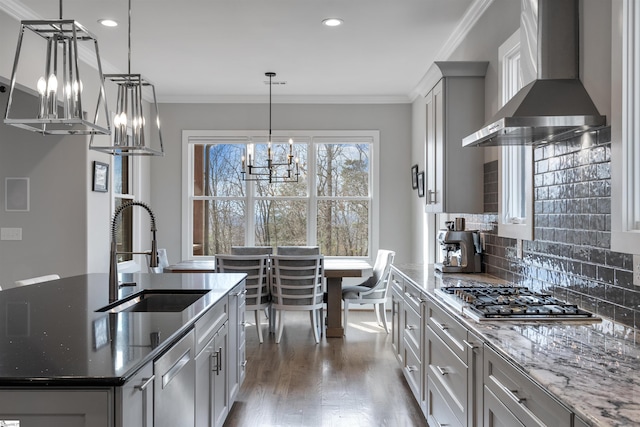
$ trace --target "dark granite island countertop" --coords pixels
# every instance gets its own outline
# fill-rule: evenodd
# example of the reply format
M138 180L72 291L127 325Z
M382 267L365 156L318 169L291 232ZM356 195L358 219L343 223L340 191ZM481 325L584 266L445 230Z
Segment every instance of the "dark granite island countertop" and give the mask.
M484 342L509 359L523 371L560 400L589 425L625 427L640 424L640 345L637 340L637 330L617 324L604 317L601 322L545 321L488 321L476 322L445 304L434 294L434 290L444 286L470 286L476 284L506 284L504 280L482 274L447 274L435 273L432 266L419 264L407 264L394 266L448 311L454 313L467 328L483 338Z
M120 287L119 299L146 289L208 289L206 295L181 312L127 312L115 313L95 312L108 303L108 274L81 275L43 283L0 291L0 387L79 386L120 386L146 363L154 359L189 330L196 320L245 278L245 274L182 274L170 273L166 274L130 274L122 282L134 282L135 286ZM157 346L151 347L152 336L158 338Z

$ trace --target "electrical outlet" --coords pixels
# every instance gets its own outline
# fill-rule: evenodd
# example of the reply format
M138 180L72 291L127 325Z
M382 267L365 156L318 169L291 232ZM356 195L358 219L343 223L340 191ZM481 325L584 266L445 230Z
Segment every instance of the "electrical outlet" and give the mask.
M4 227L0 229L0 240L22 240L22 228L4 228Z
M636 286L640 286L640 255L633 255L633 285Z

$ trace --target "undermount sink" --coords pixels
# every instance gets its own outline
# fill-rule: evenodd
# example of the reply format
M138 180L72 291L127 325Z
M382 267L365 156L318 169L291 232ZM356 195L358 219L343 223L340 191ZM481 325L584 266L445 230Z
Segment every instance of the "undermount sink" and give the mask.
M209 291L200 289L196 290L188 289L190 290L144 290L128 297L110 304L97 310L99 312L108 312L112 313L129 312L181 312L201 298Z

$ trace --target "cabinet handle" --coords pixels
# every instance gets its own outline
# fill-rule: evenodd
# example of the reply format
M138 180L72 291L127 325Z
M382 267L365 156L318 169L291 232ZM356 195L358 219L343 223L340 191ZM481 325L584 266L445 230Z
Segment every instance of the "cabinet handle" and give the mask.
M219 347L219 350L217 351L218 355L217 360L218 366L218 370L215 372L220 373L218 372L222 371L222 347Z
M478 348L478 346L473 343L466 340L463 340L463 342L470 350L474 350Z
M427 203L429 204L433 204L437 203L436 197L436 191L430 190L428 190L427 193Z
M419 369L415 366L407 366L407 371L411 373L412 372L414 372L418 370Z
M445 368L439 367L441 366L436 366L436 370L439 371L437 372L444 376L445 375L449 374L450 373L446 371Z
M144 382L140 385L135 386L133 387L137 390L144 391L155 379L155 375L152 375L151 377L147 379L143 379Z
M214 365L212 369L212 372L215 372L217 376L218 374L219 376L219 353L216 351L211 354L211 357L214 358Z
M405 329L411 331L417 329L417 326L413 325L407 325Z
M444 332L444 331L448 330L449 326L443 323L435 323L438 328Z
M527 400L525 399L527 398L522 398L517 395L518 390L508 390L511 395L512 399L516 401L516 402L520 404Z
M247 360L244 360L241 364L242 368L245 368L247 364Z
M241 295L246 295L247 293L247 289L243 289L242 293L241 291L240 294Z

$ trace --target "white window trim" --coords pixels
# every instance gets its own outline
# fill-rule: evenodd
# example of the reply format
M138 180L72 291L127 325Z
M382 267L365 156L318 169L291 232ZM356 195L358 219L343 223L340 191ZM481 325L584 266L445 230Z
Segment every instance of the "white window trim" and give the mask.
M141 177L142 163L142 158L139 156L122 156L123 160L131 160L129 179L129 184L130 192L125 194L116 193L114 184L115 170L114 164L115 156L111 156L110 166L111 170L110 177L110 191L111 195L110 208L111 215L109 221L110 227L115 210L116 202L116 198L131 200L139 200L140 194L142 194L142 181ZM143 251L142 246L149 243L143 241L143 229L142 225L143 219L141 209L133 209L132 240L133 251L138 252ZM143 255L133 255L133 260L141 266L147 265ZM111 229L109 232L109 239L111 239Z
M524 156L525 170L521 170L519 166L506 161L515 157L509 151L512 147L500 147L498 157L498 236L526 240L533 240L534 231L533 222L533 150L531 146L520 147ZM519 69L513 64L520 59L520 34L518 30L501 45L498 52L499 62L499 99L502 107L514 94L514 87L520 88L523 84ZM525 188L529 190L524 192L526 217L512 220L506 220L503 213L506 202L505 186L503 184L503 177L505 173L502 169L507 169L509 175L517 174L523 177ZM514 80L518 80L517 86L513 84Z
M637 174L640 166L640 8L636 0L612 0L612 94L611 134L612 224L611 249L615 251L640 255L640 224L636 224L634 218L640 217L640 193L640 187ZM620 27L620 31L615 31Z
M369 255L368 260L372 263L379 247L380 226L379 221L379 184L380 168L379 164L380 140L380 131L312 131L298 130L296 131L272 131L274 138L283 137L309 141L308 160L308 169L307 173L310 178L315 176L315 162L313 161L315 154L315 144L320 143L343 142L365 142L372 143L373 149L370 155L370 160L372 171L370 175L371 207L369 222ZM182 259L193 259L192 250L193 240L192 223L191 219L193 215L190 194L191 160L193 155L193 145L200 143L224 139L233 140L265 137L265 131L250 131L182 130L182 137L182 232L181 251ZM312 245L316 243L316 234L315 215L308 215L310 222L307 229L307 238L308 244ZM316 198L311 197L308 209L311 213L316 211ZM314 179L309 179L309 194L315 191L315 183ZM207 259L213 257L198 257L198 259Z

